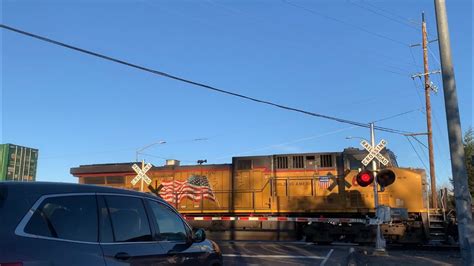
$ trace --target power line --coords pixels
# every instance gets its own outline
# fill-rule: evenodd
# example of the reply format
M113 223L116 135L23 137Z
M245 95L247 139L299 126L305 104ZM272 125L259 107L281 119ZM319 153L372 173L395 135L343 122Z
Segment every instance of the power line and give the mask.
M363 27L356 25L350 23L345 21L316 11L312 9L307 8L303 6L295 4L291 2L286 0L282 0L282 2L292 6L306 11L324 18L332 20L345 25L359 30L374 36L388 40L401 45L407 46L409 45L401 41L395 39L367 29Z
M429 161L429 157L425 150L425 149L422 148L422 145L419 144L423 142L419 141L418 140L418 144L424 156L424 158L428 158ZM427 147L424 145L423 145L423 146Z
M384 12L388 14L390 14L395 17L398 17L400 20L408 22L410 24L419 25L421 28L421 23L416 22L409 19L393 12L385 9L383 9L375 5L371 4L367 2L364 2L365 4L370 6L374 8Z
M370 12L386 18L397 23L407 26L414 30L419 31L419 29L412 25L413 24L408 23L403 20L399 20L391 17L367 7L364 6L351 1L349 1L349 3L358 7L362 9L366 10Z
M428 148L428 147L420 141L414 136L412 136L414 140L415 139L418 143L418 144L424 146L427 150ZM421 146L420 149L422 150L423 154L426 157L424 158L428 157L428 156L425 151L425 148L424 150ZM436 179L436 183L439 184L441 183L439 177L437 176L434 178Z
M235 13L239 13L240 15L244 15L250 18L256 18L255 22L259 22L266 21L264 19L252 16L250 16L245 12L241 10L234 8L230 8L225 5L221 4L215 3L211 0L207 0L210 4L228 12ZM367 50L369 52L368 56L374 56L375 58L384 57L388 58L392 60L395 58L389 56L385 54L376 53L374 50ZM393 71L382 69L381 70L400 75L404 75L405 77L405 74L399 73L396 72L392 70ZM412 65L411 63L407 62L397 62L397 64ZM401 69L401 68L393 66L386 65L384 65L392 68L396 68ZM291 42L294 44L300 44L302 43L295 42ZM387 60L383 60L383 62L387 62ZM406 72L411 73L411 70ZM364 50L366 49L360 49L359 47L359 50ZM404 69L402 69L402 71L407 71ZM396 58L397 61L400 58Z
M436 61L439 67L441 64L440 62L432 51L429 47L428 45L427 48L429 52L432 56L435 61Z
M404 73L399 72L386 69L380 68L381 70L387 72L403 76L410 76Z
M422 109L423 111L424 109L424 103L422 99L422 97L419 90L417 85L413 78L412 81L412 82L414 86L416 92L420 101L420 105ZM418 68L419 66L416 62L416 60L412 50L412 48L410 45L409 49L411 56L412 59L414 63L415 67L415 72L418 72L417 66Z
M412 135L411 137L415 140L421 145L427 149L429 148L415 136Z
M441 64L439 60L430 48L428 45L427 48L432 57L437 63L438 66L436 67L439 69L441 69ZM442 83L439 75L435 75L437 81L439 85L442 85Z
M238 152L231 155L222 156L216 157L218 158L213 158L213 160L218 160L234 156L248 154L256 152L273 148L282 147L286 145L293 144L306 141L312 140L318 138L327 136L339 133L340 132L355 128L355 126L350 126L352 127L346 127L316 135L301 138L276 144L269 145L267 146L241 152Z
M415 57L412 50L413 47L411 46L409 46L409 48L411 55L413 61L415 66L417 67L421 67L421 65L419 65L416 61ZM416 68L415 70L417 70Z
M383 66L395 69L399 71L408 72L406 73L411 73L411 71L407 70L409 69L399 67L399 66L390 65L388 64L383 63L380 65L384 65ZM408 74L403 74L406 75Z
M449 146L449 145L446 141L447 137L444 136L443 131L442 131L440 126L436 115L433 109L432 110L433 114L432 114L435 121L435 123L439 132L439 133L447 146ZM432 50L428 45L427 48L429 52L432 57L436 62L438 66L436 67L441 68L441 65L439 60L436 56ZM438 145L438 153L443 155L443 157L447 158L445 153L441 152L441 150ZM436 78L439 84L440 83L442 86L439 75L435 75ZM421 82L421 80L419 80L419 81L422 87L423 85ZM436 143L435 141L435 146L437 146ZM450 159L446 160L449 161L449 160Z
M349 124L361 127L368 128L368 124L335 117L312 112L267 101L225 90L202 83L190 80L161 71L156 70L135 64L119 59L113 58L109 56L74 46L21 30L2 24L0 24L0 27L14 32L56 45L83 53L120 64L147 72L164 77L200 87L213 91L232 96L263 104L286 110L326 119L342 123ZM400 134L406 134L411 132L376 126L375 129L391 133Z
M421 94L420 93L419 89L416 84L415 80L412 79L412 83L417 94L419 99L421 108L420 109L420 113L421 111L424 115L426 113L422 110L426 109L424 107L424 105Z
M415 109L407 111L400 113L387 117L377 120L373 121L375 124L375 122L379 122L391 119L405 115L413 112L421 110L419 109L421 108L416 108L418 109Z
M406 138L408 141L413 150L416 154L418 158L423 165L425 170L428 169L428 168L421 157L418 152L415 148L411 141L410 140L408 136L406 136Z

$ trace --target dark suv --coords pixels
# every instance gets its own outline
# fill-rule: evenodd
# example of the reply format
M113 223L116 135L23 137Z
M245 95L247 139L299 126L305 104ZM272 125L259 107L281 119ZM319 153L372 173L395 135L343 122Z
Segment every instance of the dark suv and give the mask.
M25 182L0 182L0 265L148 265L167 264L222 265L222 256L218 246L212 241L206 240L204 231L200 229L194 231L181 217L174 208L158 197L143 193L107 187L61 183Z

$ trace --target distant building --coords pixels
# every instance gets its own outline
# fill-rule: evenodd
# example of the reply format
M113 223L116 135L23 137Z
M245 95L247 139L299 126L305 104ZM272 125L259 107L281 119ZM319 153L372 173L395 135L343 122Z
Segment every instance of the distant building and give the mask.
M38 156L38 149L29 148L16 145L12 144L0 144L0 181L36 181L36 175Z

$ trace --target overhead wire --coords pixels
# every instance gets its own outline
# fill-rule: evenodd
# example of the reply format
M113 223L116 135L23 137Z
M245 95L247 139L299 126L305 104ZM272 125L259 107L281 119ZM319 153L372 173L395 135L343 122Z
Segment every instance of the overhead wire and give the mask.
M224 94L267 105L286 110L304 114L311 116L330 120L342 123L349 124L361 127L367 128L370 126L366 123L358 122L331 116L308 111L264 100L259 99L241 94L222 89L209 85L187 79L161 71L156 70L119 59L81 48L48 38L8 26L4 24L0 24L1 28L27 36L56 45L83 53L106 60L110 61L130 67L154 74L185 83L193 85L213 91ZM411 132L383 127L375 126L374 128L381 131L398 134L406 134Z
M349 0L349 3L360 8L368 11L372 13L386 18L397 23L407 26L417 31L421 31L410 23L407 23L403 20L398 20L379 12L365 6L361 5Z
M424 90L425 86L420 77L418 79L420 86L418 86L416 80L412 79L414 87L420 100L421 105L424 105L422 98L420 94L420 90ZM446 158L446 154L442 152L440 147L436 138L433 138L434 148L438 152L436 153L445 158L445 162L449 162L449 158ZM429 46L431 41L427 44L427 49L431 56L435 61L437 63L439 68L441 68L440 62ZM432 115L435 121L436 126L437 125L438 132L440 135L442 131L433 108L432 109ZM422 66L417 64L412 49L415 46L409 46L411 57L414 63L418 68ZM429 148L421 141L415 136L412 136L418 143L420 145L427 149ZM439 75L435 75L437 81L441 84ZM440 184L438 175L435 180ZM418 71L416 68L415 72L423 72L425 71ZM442 137L445 141L448 139L443 136ZM422 150L426 157L426 154L423 148Z
M429 157L425 150L425 149L422 148L422 145L420 145L420 142L417 142L418 146L420 147L424 157L426 159L429 161Z
M422 78L418 78L418 84L413 78L413 84L416 91L420 99L420 102L423 106L423 102L419 91L424 89L424 84L421 79ZM444 158L445 162L449 162L449 158L447 158L446 154L442 152L440 147L436 138L433 138L434 149L437 150L437 154L442 157ZM438 120L433 107L432 110L432 116L434 119L435 123L437 127L438 133L442 135L441 131L442 132L441 128L440 128ZM439 63L439 61L431 50L428 45L428 50L437 63ZM429 148L416 138L414 136L414 139L418 141L418 143L423 145L427 150ZM411 47L410 48L410 52L412 56L413 61L416 63L413 53ZM448 139L443 136L442 137L442 139L446 140L444 142ZM437 182L439 182L438 179L438 175L437 178ZM450 145L446 143L447 147L448 146ZM438 79L440 78L437 75Z
M281 143L273 144L266 146L254 149L241 152L234 153L230 155L220 156L216 158L213 158L213 160L218 160L238 155L242 155L256 152L273 148L282 147L288 145L311 140L339 133L340 132L355 128L355 126L350 126L352 127L347 127L315 135L301 138L289 141L286 141Z
M364 2L364 4L365 4L379 10L388 14L390 14L395 17L398 17L400 20L408 22L406 23L408 24L419 25L421 28L421 23L417 22L415 22L407 18L393 12L394 11L389 11L385 9L379 7L368 2Z
M419 109L421 113L425 114L425 109L423 100L420 92L418 87L417 86L415 80L412 79L412 82L415 90L419 99L420 103L420 109Z
M423 154L428 161L429 161L429 157L425 150L420 146L423 146L427 148L425 149L429 149L424 144L416 138L414 137L416 136L411 136L416 140L417 140L419 146ZM435 177L435 181L437 184L441 184L439 175L436 175ZM432 170L429 167L430 171Z
M432 113L439 134L444 141L443 142L448 148L449 144L447 141L448 138L447 138L441 129L436 113L433 110ZM441 64L439 60L432 50L429 45L427 45L427 49L431 56L435 61L439 70L441 70ZM444 158L445 156L446 161L449 161L445 153L441 152L441 148L439 146L438 142L434 140L434 143L437 148L439 153L443 155ZM438 86L443 86L440 76L441 75L435 75L436 79L438 83Z
M415 140L421 145L425 148L428 149L428 147L415 136L410 136Z
M424 105L425 105L420 92L414 79L412 78L411 78L414 87L420 102L420 105L422 109L420 111L424 113L425 108ZM417 67L421 67L421 66L417 64L415 57L412 50L413 47L409 46L409 50L411 55L411 57L414 63L415 69L413 70L416 72L418 72L418 69L416 69Z
M263 147L242 152L233 153L232 155L222 156L215 158L214 159L214 160L218 160L230 157L230 156L241 155L252 153L258 151L274 148L296 143L307 141L326 136L334 134L351 129L355 129L355 126L351 126L353 127L348 127L316 135L308 137L306 137L294 140L270 145ZM387 117L375 121L373 122L378 122L387 120L402 116L413 112L418 110L420 109L413 109L415 110L411 110L394 115Z
M399 72L386 69L380 69L383 71L399 75L406 77L408 76L407 74Z
M249 15L242 11L234 8L230 8L220 3L218 4L211 0L207 0L207 2L220 9L222 9L226 11L226 12L237 13L240 15L244 15L248 17ZM397 72L392 70L389 70L381 68L376 68L383 71L399 75L406 76L406 74ZM387 65L383 65L391 68L395 68L400 70L405 71L405 70L399 67ZM392 59L390 56L382 54L378 54L378 56L381 56L386 57ZM412 63L404 62L398 62L398 64L406 64L410 65ZM375 51L370 51L370 55L377 55L373 52ZM254 19L256 17L252 16L251 15L250 17ZM375 65L371 65L372 68ZM386 62L386 60L383 61Z
M408 75L399 71L405 71L410 74L410 71L408 71L399 67L385 64L381 64L387 67L396 69L400 70L398 71L397 71L385 69L383 68L379 68L380 70L398 75L405 76L405 77ZM208 0L208 1L214 5L224 9L227 11L230 10L233 12L235 12L234 10L226 7L227 6L222 5L218 5L212 1ZM403 18L401 23L411 27L413 28L414 26L410 24L405 22ZM380 13L376 11L374 11L375 13L380 15L389 19L391 19L391 18ZM288 4L292 5L293 4L288 1L282 1ZM244 14L246 14L240 10L238 10L239 13ZM380 55L385 57L390 58L389 56L385 55ZM404 64L411 65L411 63L402 63ZM374 54L372 50L370 54Z
M413 112L421 110L419 109L421 108L416 108L418 109L415 109L407 111L400 113L390 116L380 119L373 121L375 124L375 122L379 122L391 119L405 115Z
M442 142L447 146L445 147L449 147L449 144L447 140L448 139L445 135L441 129L435 110L435 108L432 108L432 116L435 122L436 128L438 132L438 133L444 141ZM449 161L449 159L446 154L442 152L437 140L435 139L437 138L433 138L434 145L437 150L437 153L442 155L446 161ZM425 86L424 85L420 78L419 80L418 78L419 83L419 87L416 87L418 92L418 88L421 89ZM416 84L415 82L415 86L417 86Z
M416 154L418 158L424 167L424 168L426 172L428 168L423 160L416 149L415 148L413 144L407 135L406 138L413 150Z
M403 42L387 36L367 29L363 27L350 23L335 17L330 16L312 9L294 3L287 0L281 0L282 2L287 4L288 5L301 9L324 18L335 21L344 25L349 26L358 30L374 36L385 39L390 41L401 45L407 46L409 45Z

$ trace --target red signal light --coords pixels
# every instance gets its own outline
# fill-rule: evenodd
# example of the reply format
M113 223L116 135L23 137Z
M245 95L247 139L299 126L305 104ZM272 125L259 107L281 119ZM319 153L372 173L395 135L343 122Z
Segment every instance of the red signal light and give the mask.
M365 170L363 171L362 171L357 175L356 180L359 186L365 187L369 185L373 182L374 178L373 172Z
M371 175L367 173L363 173L360 178L362 178L360 179L364 182L370 182L371 176Z

